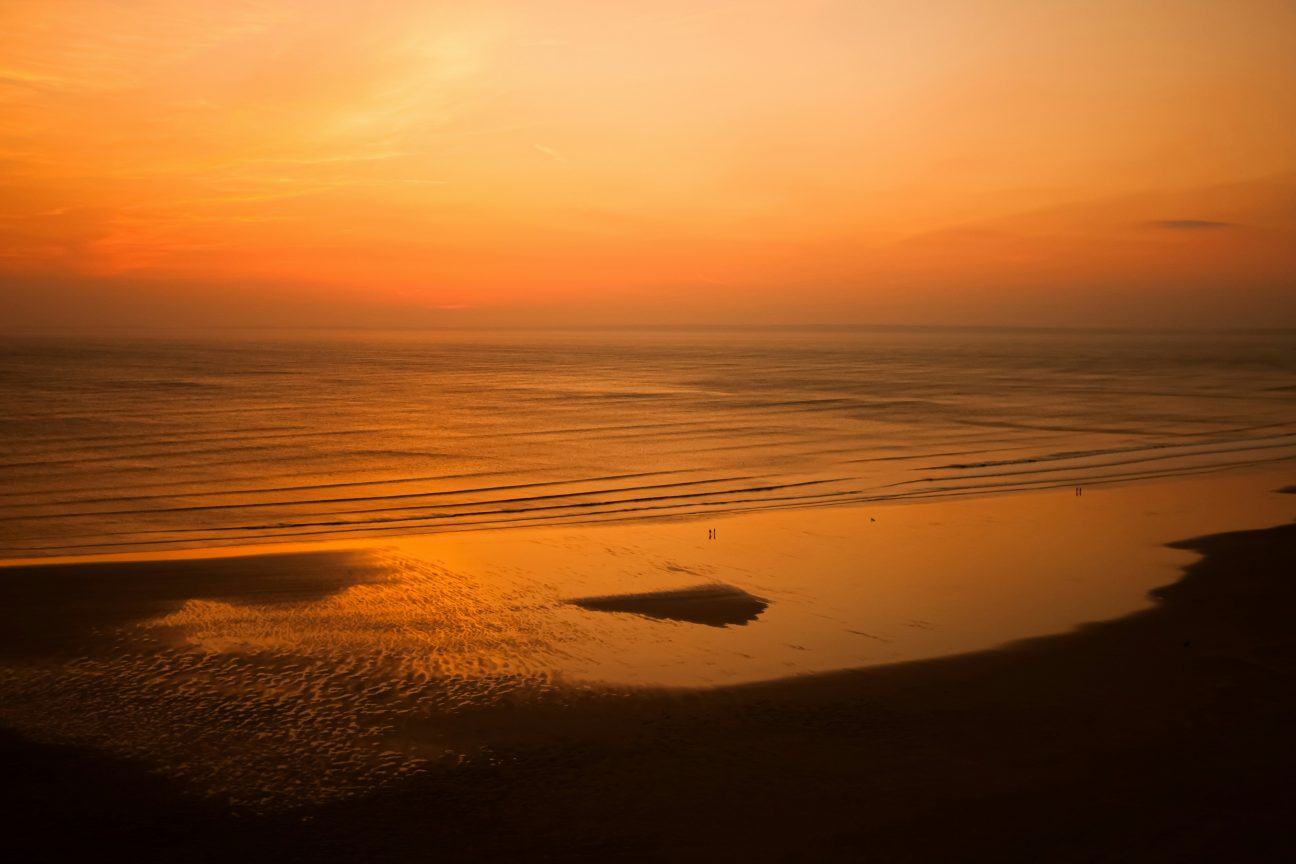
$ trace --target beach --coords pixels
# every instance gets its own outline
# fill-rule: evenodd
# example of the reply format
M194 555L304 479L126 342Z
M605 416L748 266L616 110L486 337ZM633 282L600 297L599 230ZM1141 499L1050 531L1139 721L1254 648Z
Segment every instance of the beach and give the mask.
M141 860L695 860L740 857L756 860L1086 860L1280 860L1291 851L1286 784L1296 752L1284 734L1292 716L1290 608L1296 548L1289 495L1255 494L1258 511L1214 517L1223 523L1268 517L1273 525L1181 540L1164 550L1165 578L1132 608L1122 593L1109 598L1114 614L1017 633L1007 616L995 637L969 630L958 647L911 645L911 657L836 668L679 685L671 668L715 649L705 639L756 632L764 616L796 599L726 591L640 591L607 608L607 595L568 598L529 612L514 583L487 592L444 569L431 570L441 642L397 640L334 608L314 620L301 611L346 598L394 611L380 592L418 577L387 572L400 559L350 547L251 555L23 566L4 570L4 663L7 839L23 861L117 850ZM638 644L616 629L595 631L605 655L623 652L652 683L615 679L616 663L581 667L579 639L544 616L571 614L664 632L674 651ZM1138 507L1277 487L1270 472L1086 493ZM899 519L897 511L781 513L807 531L846 517L875 528ZM968 514L1054 513L1033 493L963 503ZM589 556L567 528L535 563L546 574ZM1044 610L1058 583L1006 581L1027 609ZM738 535L752 515L724 524L716 533ZM293 617L248 623L274 609L296 610ZM939 509L897 504L929 522ZM1187 507L1177 524L1208 518ZM297 631L332 626L304 642ZM957 619L930 615L943 630ZM1123 555L1130 541L1107 537Z
M1292 486L1291 343L1284 335L847 329L798 331L532 332L261 334L181 340L24 339L0 347L0 397L12 408L0 430L0 726L6 758L4 835L22 861L120 851L141 861L682 860L1256 859L1283 847L1281 778L1292 760L1279 731L1290 716L1287 627Z

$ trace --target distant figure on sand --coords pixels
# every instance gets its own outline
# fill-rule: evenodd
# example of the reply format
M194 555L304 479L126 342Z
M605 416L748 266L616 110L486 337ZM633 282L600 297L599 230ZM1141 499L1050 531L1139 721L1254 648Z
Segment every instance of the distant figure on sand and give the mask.
M1076 497L1080 497L1082 494L1082 488L1078 486L1075 491Z

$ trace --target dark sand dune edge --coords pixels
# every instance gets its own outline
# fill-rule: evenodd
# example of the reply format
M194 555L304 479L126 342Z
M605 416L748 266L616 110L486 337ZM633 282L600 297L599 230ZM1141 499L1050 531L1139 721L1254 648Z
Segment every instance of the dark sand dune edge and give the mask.
M1290 624L1296 593L1296 525L1195 539L1181 545L1204 555L1145 612L993 652L690 694L649 693L614 700L592 694L559 704L517 708L510 719L521 731L509 751L426 777L376 797L267 819L234 819L212 803L183 800L166 782L99 757L0 736L5 772L1 844L26 862L122 851L141 860L229 861L730 860L1292 861L1291 778L1296 775L1296 746L1290 733L1296 713L1296 634Z
M691 587L655 592L569 599L567 603L590 611L619 612L641 615L651 618L702 624L717 627L732 625L742 626L756 619L768 606L768 602L736 587L722 584L706 584Z
M320 599L356 583L378 579L382 572L365 550L336 550L190 559L34 565L0 567L0 659L30 658L53 654L93 652L100 633L137 620L165 614L188 600L198 598L261 604L289 603Z

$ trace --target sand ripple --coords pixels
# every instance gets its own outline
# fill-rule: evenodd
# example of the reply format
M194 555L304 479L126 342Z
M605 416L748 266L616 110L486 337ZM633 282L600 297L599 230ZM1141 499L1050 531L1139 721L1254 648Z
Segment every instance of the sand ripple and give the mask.
M434 766L473 758L481 750L452 718L456 713L524 700L562 700L563 696L543 659L580 636L573 622L535 613L536 596L513 596L436 565L388 554L378 560L386 575L377 582L355 585L325 599L276 606L190 599L174 612L113 631L111 650L61 663L48 661L0 667L3 722L41 740L86 745L142 762L204 794L222 797L235 806L267 811L362 794Z

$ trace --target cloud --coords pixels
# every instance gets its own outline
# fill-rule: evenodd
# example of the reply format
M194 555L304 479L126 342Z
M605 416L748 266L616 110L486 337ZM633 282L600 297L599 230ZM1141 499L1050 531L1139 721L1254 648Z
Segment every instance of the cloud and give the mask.
M537 151L557 161L566 161L565 157L553 148L537 143L533 143L533 148Z
M1185 231L1218 230L1236 227L1236 223L1221 221L1193 219L1171 219L1169 220L1157 220L1146 223L1148 227L1164 230Z

